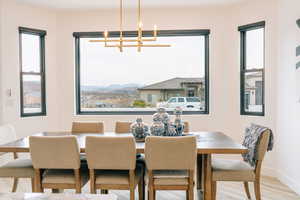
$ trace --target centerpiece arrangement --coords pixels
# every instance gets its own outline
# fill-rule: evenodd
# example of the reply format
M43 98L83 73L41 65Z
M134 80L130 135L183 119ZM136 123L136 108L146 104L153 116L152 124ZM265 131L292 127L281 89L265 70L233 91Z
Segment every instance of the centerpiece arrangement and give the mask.
M165 108L161 107L157 108L157 113L154 114L152 118L152 124L150 128L150 129L148 125L142 121L142 118L137 118L136 121L130 127L131 132L134 136L137 142L143 142L147 136L151 135L156 136L180 136L183 134L184 128L184 124L181 119L182 111L181 107L177 107L174 111L175 118L174 122L171 122L169 114L167 113Z
M156 111L158 112L153 115L153 121L152 125L150 129L151 131L151 135L160 136L178 136L182 135L184 129L184 125L181 120L182 110L180 107L177 107L174 112L175 116L175 121L173 122L171 122L169 114L167 113L165 108L161 107Z

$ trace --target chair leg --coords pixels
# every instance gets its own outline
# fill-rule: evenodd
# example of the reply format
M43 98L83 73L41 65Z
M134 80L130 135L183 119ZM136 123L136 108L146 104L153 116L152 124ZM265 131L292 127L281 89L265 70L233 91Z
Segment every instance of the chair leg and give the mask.
M188 191L188 200L194 200L194 188L190 188Z
M248 182L244 182L244 188L248 199L250 200L251 199L251 195L249 190L249 186Z
M32 192L36 192L35 187L35 179L33 178L31 178L31 184Z
M189 190L186 190L186 200L189 200Z
M143 192L144 194L143 185L142 178L139 182L138 187L138 191L139 195L138 193L139 197L139 200L143 200L144 196Z
M212 183L212 199L215 200L216 200L217 188L217 183L218 182L214 181Z
M135 189L134 188L130 188L130 200L135 200Z
M258 180L257 179L254 183L254 187L256 200L261 200L261 196L260 185L260 181Z
M18 178L13 178L13 183L12 192L16 192L19 180Z

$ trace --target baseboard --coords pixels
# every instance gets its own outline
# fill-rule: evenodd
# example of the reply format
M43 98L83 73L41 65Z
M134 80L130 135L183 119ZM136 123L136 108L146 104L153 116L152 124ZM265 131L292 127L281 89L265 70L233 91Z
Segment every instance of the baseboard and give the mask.
M277 178L283 183L289 187L296 193L299 195L300 195L300 185L299 181L295 180L294 180L290 177L286 175L281 172L278 171L277 175L278 174Z

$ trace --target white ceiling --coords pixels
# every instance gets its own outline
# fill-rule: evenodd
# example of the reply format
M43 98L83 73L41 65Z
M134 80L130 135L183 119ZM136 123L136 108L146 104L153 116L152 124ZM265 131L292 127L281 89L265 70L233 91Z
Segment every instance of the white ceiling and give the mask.
M119 6L119 0L17 0L21 2L49 7L59 9L85 9L106 8L113 8ZM187 6L191 6L212 5L229 4L244 1L246 0L142 0L142 7L156 7ZM137 0L123 0L124 6L129 7L136 7L137 3Z

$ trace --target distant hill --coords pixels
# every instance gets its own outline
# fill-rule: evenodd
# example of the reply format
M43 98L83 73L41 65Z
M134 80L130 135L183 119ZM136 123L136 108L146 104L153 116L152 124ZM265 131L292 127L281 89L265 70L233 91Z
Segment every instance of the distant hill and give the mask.
M89 92L98 91L111 91L128 90L135 90L144 85L138 84L131 83L127 84L112 84L108 86L94 86L88 85L90 86L81 86L82 90L85 91Z

